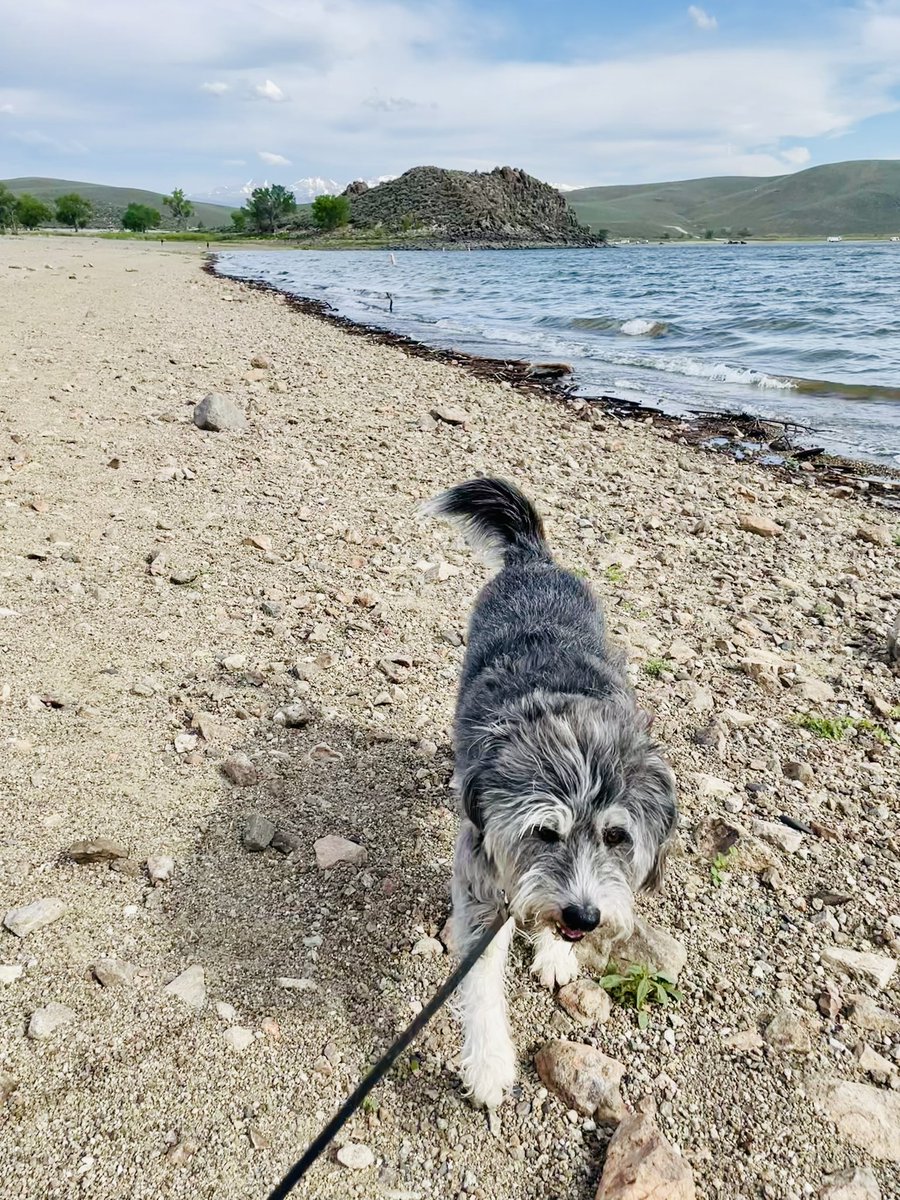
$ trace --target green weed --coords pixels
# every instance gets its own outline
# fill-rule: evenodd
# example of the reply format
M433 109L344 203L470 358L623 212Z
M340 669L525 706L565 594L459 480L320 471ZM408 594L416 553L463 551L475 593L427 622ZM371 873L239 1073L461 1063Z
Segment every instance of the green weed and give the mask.
M639 1028L643 1030L648 1028L650 1017L646 1006L651 1003L665 1008L682 1000L682 994L671 979L662 973L651 972L648 967L634 964L621 971L612 960L607 967L607 973L601 978L600 983L613 999L624 1006L635 1009Z
M614 584L619 584L624 582L626 578L625 572L621 566L617 564L611 564L604 569L604 575L607 581Z
M643 667L646 674L653 678L659 678L666 672L670 671L674 664L669 659L651 657L644 662Z
M721 886L724 881L724 874L731 869L734 864L735 851L735 847L731 847L728 851L717 854L717 855L710 867L710 874L713 885L717 887Z

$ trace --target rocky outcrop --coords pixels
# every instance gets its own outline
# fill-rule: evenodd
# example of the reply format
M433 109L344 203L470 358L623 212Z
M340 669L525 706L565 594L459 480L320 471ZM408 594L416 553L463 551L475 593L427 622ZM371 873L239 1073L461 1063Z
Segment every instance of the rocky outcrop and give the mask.
M595 241L587 227L581 225L558 190L513 167L499 167L487 173L450 170L425 166L413 168L395 179L361 191L354 184L345 191L351 201L353 226L359 229L381 229L389 233L412 233L444 242L486 245L592 245Z

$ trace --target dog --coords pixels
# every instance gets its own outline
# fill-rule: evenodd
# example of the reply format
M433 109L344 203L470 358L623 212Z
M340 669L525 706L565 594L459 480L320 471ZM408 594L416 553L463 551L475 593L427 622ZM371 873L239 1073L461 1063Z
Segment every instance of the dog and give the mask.
M450 932L454 951L460 957L502 913L507 922L459 988L458 1006L463 1032L461 1072L464 1089L475 1105L496 1108L516 1079L516 1054L510 1034L505 992L506 959L516 928L534 942L533 972L548 989L570 982L578 974L577 943L592 932L613 938L627 937L632 928L634 892L658 888L677 819L675 778L625 677L623 660L608 644L602 607L584 580L554 562L536 508L516 486L498 478L478 478L454 486L425 505L426 513L456 523L471 547L499 570L480 592L471 617L455 712L453 785L461 799L462 819L455 849Z

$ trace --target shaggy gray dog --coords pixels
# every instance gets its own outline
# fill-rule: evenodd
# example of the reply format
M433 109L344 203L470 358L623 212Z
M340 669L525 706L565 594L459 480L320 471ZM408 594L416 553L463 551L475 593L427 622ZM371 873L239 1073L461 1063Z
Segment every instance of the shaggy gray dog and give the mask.
M541 519L528 499L512 483L486 477L459 484L430 502L426 512L458 523L471 546L501 568L479 595L472 615L456 710L454 783L462 799L463 819L455 852L452 925L454 948L460 956L501 912L510 918L459 990L463 1030L462 1079L473 1102L494 1108L515 1080L516 1056L509 1031L504 982L509 945L517 926L535 943L533 971L550 988L570 982L579 971L574 945L592 930L617 938L631 932L634 891L657 886L676 821L674 774L648 733L649 724L624 676L621 660L608 646L602 609L586 583L554 562L546 543Z

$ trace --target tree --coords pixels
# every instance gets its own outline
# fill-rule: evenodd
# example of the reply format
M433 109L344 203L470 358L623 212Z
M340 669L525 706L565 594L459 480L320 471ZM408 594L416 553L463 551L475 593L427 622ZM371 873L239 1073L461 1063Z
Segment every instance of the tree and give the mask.
M714 237L714 230L710 229L707 229L704 234L705 240L712 240Z
M191 202L186 198L183 189L175 188L171 195L162 197L162 203L169 208L176 222L177 227L183 228L188 218L194 214L194 208Z
M246 231L248 214L245 208L231 211L231 219L233 226L233 231L237 233L242 233Z
M351 208L349 198L342 195L320 195L313 200L311 208L313 219L318 228L324 231L330 231L347 224L350 218Z
M29 194L22 194L16 199L15 210L17 220L24 228L32 230L53 220L53 212L47 205L37 198Z
M77 231L85 227L92 214L92 205L88 200L76 193L68 193L58 198L56 202L56 218L59 223L73 228Z
M16 197L4 184L0 183L0 229L16 228L18 223Z
M598 240L604 244L608 242L609 238L609 230L606 228L598 228L595 232Z
M148 205L132 202L127 207L121 218L123 227L132 232L145 232L149 229L158 227L162 221L160 212Z
M297 206L295 196L282 185L275 184L269 187L254 189L246 206L247 222L262 234L273 234L278 226L284 223L289 216L295 212Z

